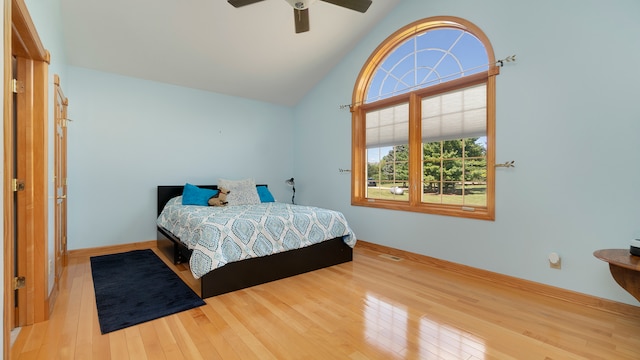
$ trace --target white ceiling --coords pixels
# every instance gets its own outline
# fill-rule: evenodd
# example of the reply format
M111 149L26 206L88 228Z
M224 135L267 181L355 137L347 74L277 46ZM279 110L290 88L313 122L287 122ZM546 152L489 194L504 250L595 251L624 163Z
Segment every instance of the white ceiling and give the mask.
M61 0L64 38L67 60L70 65L279 104L293 106L333 68L354 45L398 4L400 0L374 0L368 11L364 14L320 1L311 5L309 9L311 31L295 35L292 7L284 0L267 0L240 8L235 8L222 0Z

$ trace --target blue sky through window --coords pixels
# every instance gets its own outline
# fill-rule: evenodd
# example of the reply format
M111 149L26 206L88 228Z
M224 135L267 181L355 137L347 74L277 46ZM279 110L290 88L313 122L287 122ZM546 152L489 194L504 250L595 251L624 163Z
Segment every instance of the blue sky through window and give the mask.
M385 59L376 71L367 93L367 102L375 101L417 89L433 85L476 73L488 70L488 58L483 43L473 35L461 29L443 28L434 29L413 37L401 44Z

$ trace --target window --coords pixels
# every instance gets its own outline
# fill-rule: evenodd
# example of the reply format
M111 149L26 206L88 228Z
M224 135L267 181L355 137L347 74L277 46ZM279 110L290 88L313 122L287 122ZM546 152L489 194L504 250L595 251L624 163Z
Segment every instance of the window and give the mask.
M490 42L479 28L463 19L451 17L435 17L421 20L406 26L390 36L371 55L357 79L353 95L352 204L356 205L490 220L494 219L495 114L495 77L499 72Z

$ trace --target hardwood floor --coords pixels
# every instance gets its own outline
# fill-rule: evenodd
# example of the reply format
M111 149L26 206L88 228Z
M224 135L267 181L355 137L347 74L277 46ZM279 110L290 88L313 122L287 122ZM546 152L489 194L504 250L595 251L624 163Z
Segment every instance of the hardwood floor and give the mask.
M408 259L396 261L381 257L375 250L356 246L352 262L208 299L205 306L104 335L99 331L89 259L89 253L71 255L63 275L60 292L50 320L23 328L10 352L13 359L333 359L640 359L640 311L634 311L631 316L624 316L544 296L532 294L524 290L479 279ZM187 267L168 264L194 288L195 284ZM125 247L117 251L132 250Z

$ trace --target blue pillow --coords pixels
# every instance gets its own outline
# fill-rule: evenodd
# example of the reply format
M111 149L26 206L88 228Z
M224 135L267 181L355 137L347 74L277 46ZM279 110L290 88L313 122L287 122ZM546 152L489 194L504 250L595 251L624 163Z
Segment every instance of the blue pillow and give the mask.
M274 198L268 189L267 186L262 185L256 187L260 200L262 203L267 202L275 202Z
M208 200L212 197L218 194L219 190L204 189L188 183L186 183L183 189L182 200L182 205L191 205L208 206Z

